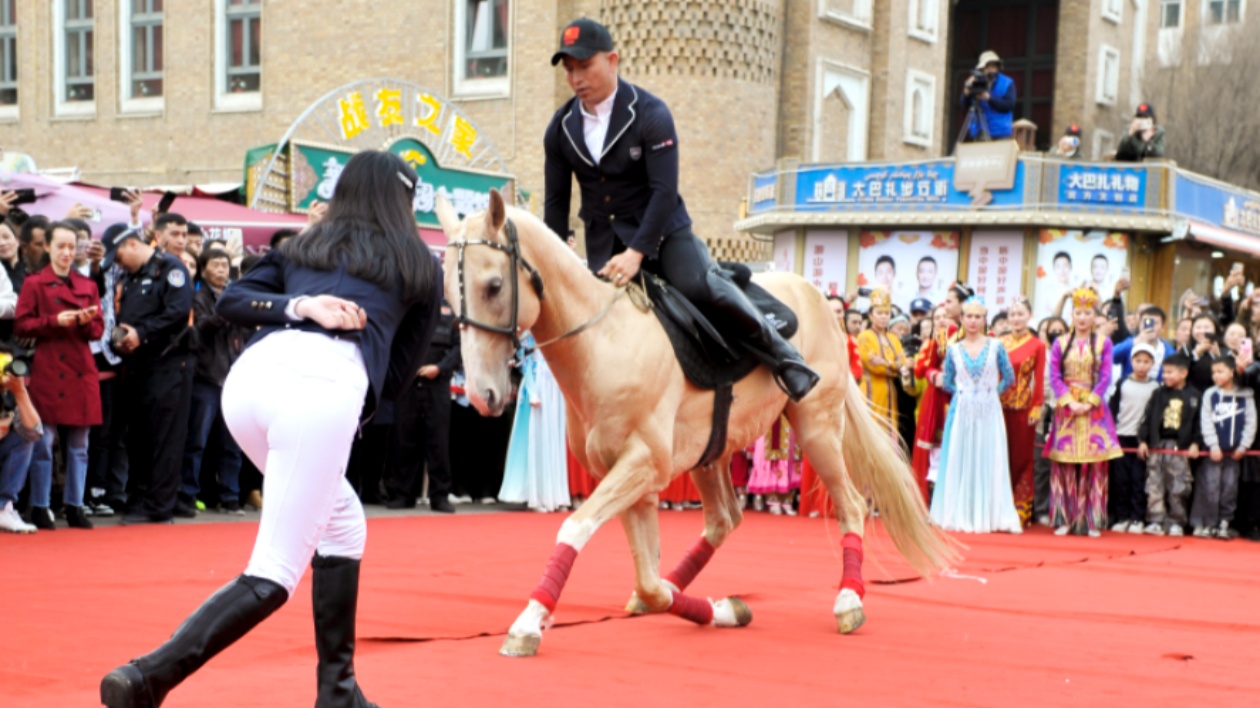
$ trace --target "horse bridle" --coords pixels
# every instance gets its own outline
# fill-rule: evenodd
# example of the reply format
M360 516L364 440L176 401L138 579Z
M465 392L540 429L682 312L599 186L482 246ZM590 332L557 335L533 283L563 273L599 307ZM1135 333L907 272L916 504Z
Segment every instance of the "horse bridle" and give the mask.
M457 278L459 289L460 307L456 322L461 329L470 326L488 332L511 337L515 351L522 348L518 323L519 289L519 271L524 270L529 276L531 285L540 301L544 298L544 284L540 273L522 255L515 225L511 219L506 219L504 228L507 239L507 244L485 239L480 239L451 241L449 245L457 248ZM467 247L476 245L485 246L507 253L511 263L511 318L509 326L503 327L477 321L467 316L467 290L464 273L465 251Z
M518 324L519 288L519 272L523 270L529 275L530 284L540 301L544 299L544 284L541 274L522 255L514 222L509 217L503 225L508 244L486 239L462 239L450 241L448 245L457 249L457 279L459 290L459 313L454 320L460 329L472 327L491 333L511 337L514 352L521 352L523 347ZM467 316L467 290L464 272L465 249L477 245L489 247L507 253L511 263L511 319L508 326L503 327L477 321ZM556 337L523 350L522 356L527 356L537 350L581 333L601 320L612 308L620 297L625 293L625 289L619 289L611 301L594 317Z

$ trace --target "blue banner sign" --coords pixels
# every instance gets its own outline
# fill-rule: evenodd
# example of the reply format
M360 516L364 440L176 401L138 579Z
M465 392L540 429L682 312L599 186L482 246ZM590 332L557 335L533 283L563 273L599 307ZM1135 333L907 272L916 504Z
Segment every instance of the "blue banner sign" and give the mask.
M777 194L778 176L776 172L768 175L758 175L754 177L752 198L749 213L758 213L774 207L777 202Z
M1141 168L1118 168L1093 165L1081 166L1063 164L1059 170L1059 184L1058 201L1062 204L1079 204L1136 209L1145 208L1147 171Z
M1178 172L1175 183L1175 210L1178 214L1204 223L1242 232L1260 235L1260 194L1227 188L1205 180L1197 180Z
M968 193L956 190L953 185L954 173L953 160L901 165L843 166L800 170L796 179L796 209L803 211L823 211L841 209L861 209L876 210L906 207L948 206L966 208L971 206L972 198ZM993 200L988 206L1011 207L1023 204L1024 163L1020 162L1017 167L1014 189L993 193Z

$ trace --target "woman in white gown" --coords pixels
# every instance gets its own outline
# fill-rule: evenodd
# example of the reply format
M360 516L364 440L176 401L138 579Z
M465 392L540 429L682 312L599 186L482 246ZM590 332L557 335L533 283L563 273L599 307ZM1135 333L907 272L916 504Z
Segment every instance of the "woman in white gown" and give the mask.
M497 499L502 502L525 503L531 509L542 512L555 511L570 505L566 452L566 433L565 402L557 383L544 358L537 350L523 360L521 382L502 486ZM533 336L527 336L523 343L528 348L534 345Z
M949 347L945 359L944 386L953 396L948 412L942 446L940 469L930 508L931 520L945 530L979 533L1002 531L1019 534L1022 530L1011 487L1005 425L999 396L1015 379L1007 353L999 340L985 336L986 308L982 299L972 297L962 306L963 339Z

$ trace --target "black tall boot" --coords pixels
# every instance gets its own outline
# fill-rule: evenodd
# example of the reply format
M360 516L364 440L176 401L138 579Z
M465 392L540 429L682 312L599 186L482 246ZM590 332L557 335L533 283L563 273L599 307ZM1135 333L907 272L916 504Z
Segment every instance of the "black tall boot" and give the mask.
M312 600L316 645L319 663L317 672L318 684L316 708L376 708L375 704L368 702L357 684L353 663L357 602L361 564L360 560L343 557L316 555L312 561Z
M722 275L717 269L710 269L705 277L712 297L711 305L733 326L738 327L741 334L756 342L764 352L757 352L772 369L776 382L793 401L801 401L818 382L819 376L804 361L801 355L756 308L738 285Z
M154 651L110 672L101 682L101 702L109 708L157 708L171 690L218 653L238 640L287 601L289 595L281 586L269 580L241 575L208 598L197 610L184 621L167 642Z

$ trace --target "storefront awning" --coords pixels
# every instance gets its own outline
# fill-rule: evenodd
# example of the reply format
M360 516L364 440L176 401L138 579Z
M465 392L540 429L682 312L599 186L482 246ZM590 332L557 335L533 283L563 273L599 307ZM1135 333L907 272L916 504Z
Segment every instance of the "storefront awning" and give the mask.
M1188 235L1193 240L1220 248L1246 254L1255 257L1260 257L1260 238L1221 228L1195 221L1190 221Z

